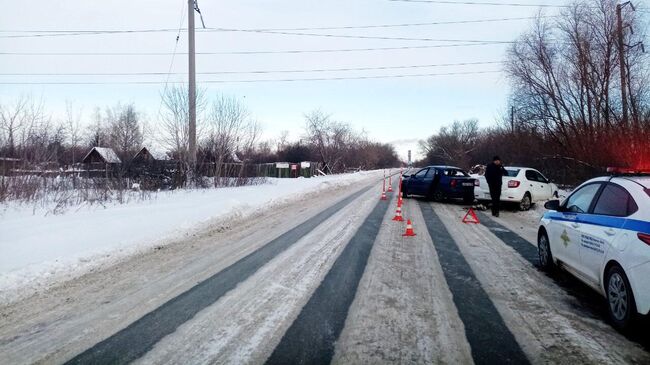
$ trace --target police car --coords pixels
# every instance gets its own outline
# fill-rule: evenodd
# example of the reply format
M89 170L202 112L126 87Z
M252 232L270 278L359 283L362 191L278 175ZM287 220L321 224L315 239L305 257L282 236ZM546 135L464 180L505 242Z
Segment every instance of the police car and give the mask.
M545 206L548 210L541 219L538 234L538 251L540 263L543 269L550 270L557 266L564 269L606 297L610 316L614 326L620 329L628 328L637 314L647 315L650 310L650 171L637 171L617 169L609 169L613 176L594 178L580 185L561 203L557 200L548 201Z

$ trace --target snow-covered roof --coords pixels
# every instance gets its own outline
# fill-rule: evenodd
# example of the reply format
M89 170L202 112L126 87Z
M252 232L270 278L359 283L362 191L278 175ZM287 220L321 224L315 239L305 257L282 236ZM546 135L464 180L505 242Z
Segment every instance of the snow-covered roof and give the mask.
M104 147L93 147L83 159L84 160L94 151L92 150L97 151L97 152L102 158L106 163L121 163L120 159L114 151L113 149Z
M154 160L160 161L164 161L171 160L171 159L167 154L167 153L160 151L155 151L150 149L146 147L143 147L134 157L134 158L138 156L143 151L145 151L151 155Z

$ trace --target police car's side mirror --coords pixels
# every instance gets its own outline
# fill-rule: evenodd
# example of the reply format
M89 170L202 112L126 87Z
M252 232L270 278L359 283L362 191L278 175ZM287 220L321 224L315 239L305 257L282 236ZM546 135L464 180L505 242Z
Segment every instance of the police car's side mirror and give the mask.
M558 200L550 200L545 203L544 208L548 210L552 210L559 211L560 209L560 201Z

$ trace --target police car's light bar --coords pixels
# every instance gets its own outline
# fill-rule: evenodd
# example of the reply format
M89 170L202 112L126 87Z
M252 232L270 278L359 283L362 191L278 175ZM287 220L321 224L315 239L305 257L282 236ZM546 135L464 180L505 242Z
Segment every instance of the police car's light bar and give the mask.
M650 169L631 168L613 167L607 167L607 172L612 174L616 174L623 175L621 174L630 175L650 175Z

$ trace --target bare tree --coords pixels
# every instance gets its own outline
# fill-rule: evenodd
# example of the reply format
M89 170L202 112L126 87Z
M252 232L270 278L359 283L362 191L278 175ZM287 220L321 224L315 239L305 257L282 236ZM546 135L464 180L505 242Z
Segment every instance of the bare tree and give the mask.
M143 139L142 131L139 121L139 114L135 109L133 104L124 105L118 104L113 108L108 110L107 115L110 124L110 145L123 160L128 161L142 145Z
M108 146L109 138L107 135L106 121L99 107L95 107L91 118L91 122L87 129L87 143L89 147L97 147Z
M33 103L33 97L24 95L18 98L10 105L0 104L0 129L2 132L4 142L3 147L3 153L10 157L16 157L18 153L16 146L20 138L20 133L27 122L27 118L26 115L30 109L29 105Z
M421 151L426 157L428 163L439 164L452 164L461 167L469 168L472 162L471 153L476 147L479 140L479 133L478 120L474 119L469 119L462 122L456 121L450 126L443 126L438 133L431 136L426 140L420 141L419 144Z
M622 120L622 104L619 97L621 86L617 58L615 0L591 0L576 3L561 12L557 18L538 18L530 31L523 35L510 49L506 64L506 70L513 86L513 106L517 109L518 121L523 128L536 128L564 152L566 156L601 165L611 162L615 150L621 147L621 142L626 140L628 145L643 144L643 140L636 142L647 130L648 91L649 82L647 57L636 48L629 48L626 53L627 67L629 71L630 118L633 124ZM633 13L625 13L625 27L632 26L638 31L633 34L626 32L626 43L633 44L646 37Z
M225 161L238 159L235 154L238 150L244 150L252 147L256 142L259 137L261 129L258 123L251 119L249 109L235 97L223 95L218 95L213 102L207 118L207 136L203 142L203 148L208 156L215 164L215 175L219 176L221 172L221 166Z
M186 86L173 86L166 89L161 96L162 102L162 107L160 115L161 123L159 132L162 145L172 151L173 155L180 161L188 164L189 136L189 127L188 92ZM205 91L202 89L197 89L196 101L197 117L197 140L201 140L204 136L206 130L205 125L205 111L207 104L205 96Z
M66 101L66 105L65 124L67 131L68 142L71 148L72 160L72 164L76 163L78 157L76 154L78 148L81 141L82 134L81 125L81 109L75 109L73 104L70 100Z

